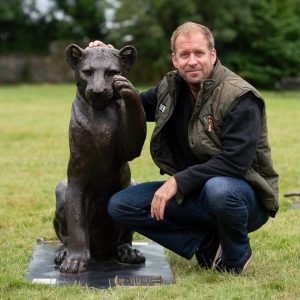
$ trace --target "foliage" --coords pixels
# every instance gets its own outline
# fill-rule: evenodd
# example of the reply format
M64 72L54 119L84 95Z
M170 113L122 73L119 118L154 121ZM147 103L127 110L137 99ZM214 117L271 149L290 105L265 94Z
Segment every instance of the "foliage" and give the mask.
M104 37L106 31L105 24L104 11L106 7L105 1L97 0L76 0L72 1L68 0L56 0L56 9L58 9L62 12L65 17L65 19L69 19L69 26L65 27L70 30L70 32L66 31L64 32L64 36L72 37L78 40L83 39L87 40L91 38L96 38L96 37L100 39Z
M15 47L17 49L24 43L22 49L27 49L30 42L31 37L26 35L32 29L28 21L28 19L24 11L20 0L5 1L3 0L0 3L0 26L1 30L0 33L0 51L2 52L13 51ZM23 43L28 38L28 42ZM38 38L37 36L34 37Z
M235 18L232 21L231 27L236 29L234 37L230 40L224 41L221 45L221 56L224 51L223 61L241 75L250 81L261 86L270 87L274 87L274 83L283 77L290 76L299 76L300 56L300 35L299 8L300 2L296 0L281 1L277 0L273 1L267 0L250 0L242 3L243 7L242 14L237 13ZM217 37L222 35L221 31Z
M137 49L139 54L139 60L132 74L133 80L137 83L157 83L172 67L170 57L170 36L177 26L186 21L194 21L205 25L211 28L216 38L216 46L219 58L228 67L255 85L269 88L274 86L282 77L295 76L300 76L300 0L201 0L187 0L183 1L163 0L48 0L48 11L42 12L37 5L37 0L0 0L0 53L23 52L34 53L47 52L50 43L56 40L71 40L85 47L90 40L100 39L112 44L119 48L129 43L133 44Z
M118 44L129 36L131 43L137 47L142 58L139 66L136 70L136 77L156 81L169 69L170 53L169 38L176 27L185 21L194 21L205 25L211 28L216 38L216 46L219 57L224 64L254 84L266 87L272 87L281 78L287 76L300 76L300 0L248 0L244 1L234 0L213 0L203 1L193 0L173 2L172 0L142 0L138 1L120 0L120 5L117 9L116 20L117 26L110 37ZM142 72L146 65L148 72Z
M187 19L195 9L195 5L190 1L180 1L164 0L160 1L150 0L122 0L116 11L116 27L111 30L110 38L118 46L129 42L135 46L138 50L140 62L135 68L134 73L137 80L144 82L150 81L155 82L161 79L162 75L171 68L170 59L170 38L175 28ZM146 67L147 72L143 71Z
M283 193L300 189L300 172L298 164L300 160L299 142L300 93L285 93L263 92L267 102L267 112L269 121L270 141L272 146L274 163L280 175L280 198L281 208L276 218L269 221L264 227L250 235L254 256L245 273L238 277L198 269L195 259L188 261L166 250L177 284L170 286L128 288L116 288L105 290L98 290L75 286L52 286L32 284L24 279L34 247L36 238L42 237L48 240L55 238L52 222L55 203L54 189L58 181L66 176L66 167L69 153L67 137L71 103L75 93L75 85L71 85L25 85L1 87L0 100L0 176L1 180L0 197L0 299L145 299L283 299L299 299L300 295L299 281L300 277L300 242L299 237L300 225L299 218L300 210L293 210L288 207L295 199L283 198ZM160 175L149 154L149 141L153 125L148 123L148 137L141 157L131 163L132 172L135 179L141 182L149 180L161 180Z
M44 53L48 51L50 43L57 40L72 40L82 44L95 37L102 39L105 37L106 31L104 21L104 10L107 2L99 0L48 0L48 8L46 13L40 10L36 0L14 0L10 1L0 0L0 53Z

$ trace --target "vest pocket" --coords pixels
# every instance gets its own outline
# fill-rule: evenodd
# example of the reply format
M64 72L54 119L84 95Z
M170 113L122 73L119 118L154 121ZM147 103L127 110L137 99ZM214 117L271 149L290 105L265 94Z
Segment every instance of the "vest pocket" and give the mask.
M218 149L220 149L222 148L222 144L218 136L215 131L215 127L214 120L212 115L209 115L205 116L200 119L203 126L204 131L206 135L214 144Z
M219 140L214 131L208 131L208 125L206 119L198 117L194 118L196 119L191 120L189 127L189 140L191 148L193 152L202 163L206 161L219 152L221 147L218 144Z

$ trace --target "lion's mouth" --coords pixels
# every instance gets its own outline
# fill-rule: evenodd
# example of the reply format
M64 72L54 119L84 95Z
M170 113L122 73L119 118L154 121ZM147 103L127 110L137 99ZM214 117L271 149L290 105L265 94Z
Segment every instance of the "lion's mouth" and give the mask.
M93 107L98 110L102 110L114 100L113 93L87 93L86 96L86 98Z
M93 107L97 110L102 110L110 104L113 100L114 99L104 99L106 100L102 100L94 101L91 103Z

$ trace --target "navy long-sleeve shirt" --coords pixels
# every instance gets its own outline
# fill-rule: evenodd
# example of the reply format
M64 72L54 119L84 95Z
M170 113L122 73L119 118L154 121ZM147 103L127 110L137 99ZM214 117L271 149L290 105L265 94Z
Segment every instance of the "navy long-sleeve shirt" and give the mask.
M221 138L222 148L217 154L206 162L200 164L189 146L188 137L188 125L194 109L195 104L195 100L186 84L182 88L172 116L165 125L164 132L172 152L177 168L177 172L174 176L178 185L179 189L183 196L187 196L198 189L209 179L216 176L228 176L240 178L244 175L253 162L260 134L262 107L262 103L251 93L247 93L232 109L225 121ZM154 121L157 101L157 91L158 87L154 87L140 94L146 115L147 121Z

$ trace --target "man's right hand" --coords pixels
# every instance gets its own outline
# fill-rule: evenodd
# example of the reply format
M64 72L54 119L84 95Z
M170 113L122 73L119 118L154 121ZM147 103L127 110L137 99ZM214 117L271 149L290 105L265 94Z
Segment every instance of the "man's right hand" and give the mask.
M87 48L99 47L108 48L114 48L114 46L110 44L106 44L101 41L97 40L96 41L90 42Z

